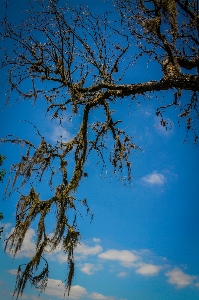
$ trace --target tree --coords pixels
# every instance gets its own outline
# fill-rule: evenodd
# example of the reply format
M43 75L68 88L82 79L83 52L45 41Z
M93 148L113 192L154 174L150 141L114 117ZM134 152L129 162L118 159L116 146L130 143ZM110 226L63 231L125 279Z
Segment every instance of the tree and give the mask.
M0 171L0 181L3 181L3 177L4 177L6 172L4 168L3 170ZM0 167L2 165L4 160L5 160L5 156L2 156L0 153Z
M122 129L121 120L114 120L114 103L126 101L133 102L140 96L144 98L155 93L172 91L173 99L158 108L156 114L160 119L161 125L167 128L168 122L164 118L164 112L173 107L179 114L179 119L185 119L187 132L193 132L195 144L197 140L196 123L198 119L199 63L198 49L199 41L198 34L199 26L197 1L170 0L132 1L127 0L117 1L113 2L113 12L98 16L94 15L88 8L82 7L75 9L71 7L58 8L56 1L43 1L32 5L27 20L16 26L12 25L6 16L1 24L1 36L5 43L4 56L1 66L7 69L10 93L16 93L20 99L38 101L42 98L47 102L47 112L63 126L64 112L70 113L72 118L78 116L82 121L74 138L67 142L60 139L56 145L49 144L36 128L41 143L37 146L30 141L9 136L1 141L19 145L25 148L20 161L11 168L15 175L10 187L18 191L26 184L30 183L30 191L28 195L21 194L17 204L15 229L6 242L5 249L9 249L15 255L20 249L27 231L34 220L38 218L36 249L36 254L24 268L19 267L15 291L17 299L23 291L28 280L42 292L46 286L48 278L48 263L45 257L45 250L53 251L60 243L68 258L68 275L66 286L69 294L74 274L74 250L80 238L76 220L78 203L82 203L91 214L86 199L80 200L75 199L75 193L82 179L88 176L85 170L85 164L91 151L96 153L104 166L111 163L114 173L123 175L123 169L127 171L129 181L131 181L131 170L130 155L140 148L133 143L133 138ZM160 79L138 83L134 80L130 83L126 83L125 75L132 73L135 65L143 59L147 59L148 63L154 63L161 73ZM52 197L43 201L35 189L36 181L43 182L45 172L50 173L49 186L52 190ZM45 221L53 206L56 207L56 225L52 234L48 234ZM98 110L103 110L105 117L91 123L89 118ZM72 174L68 174L68 156L73 155L74 170ZM180 101L183 90L190 91L190 96L185 103ZM53 179L59 170L62 175L59 183L53 188ZM107 137L113 139L112 150L107 149ZM37 276L36 271L43 261L45 266ZM16 186L17 180L21 180L21 184ZM73 218L71 222L71 212L73 212ZM109 160L106 159L109 152Z
M6 172L4 168L3 170L0 171L0 181L3 181L3 177L4 177ZM5 160L5 156L2 156L0 153L0 167L3 163L4 158ZM0 230L0 240L1 238L1 234L3 231L3 227L1 227ZM0 220L2 220L3 219L3 215L0 211Z

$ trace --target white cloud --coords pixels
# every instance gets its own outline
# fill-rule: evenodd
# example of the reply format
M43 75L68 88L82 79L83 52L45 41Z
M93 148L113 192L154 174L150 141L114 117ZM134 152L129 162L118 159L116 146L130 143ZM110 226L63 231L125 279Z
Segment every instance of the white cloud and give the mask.
M95 293L91 293L89 296L89 298L96 300L114 300L115 298L116 297L109 296L105 296L101 294L94 292Z
M194 285L197 287L199 287L199 282L198 282Z
M27 232L24 239L21 249L18 253L17 252L16 258L25 257L31 258L34 256L35 252L35 244L34 239L35 233L34 229L30 228ZM98 244L93 245L95 246L89 246L83 243L80 243L75 249L75 259L78 260L81 258L85 259L87 256L92 255L96 255L102 252L102 247ZM51 250L47 246L46 249L47 253L46 254L48 258L52 261L57 261L62 264L68 262L68 259L66 254L62 252L62 249L61 244L52 252L47 252ZM99 242L100 239L92 239L96 242ZM8 236L12 233L14 229L12 228L11 232L6 236ZM7 252L11 255L13 255L12 252Z
M63 299L63 298L65 291L65 287L62 281L61 280L49 279L48 282L47 286L44 292L44 293L48 295L57 297L58 298ZM82 287L78 285L74 285L76 286L72 286L70 292L70 299L79 299L84 296L88 294L85 288Z
M93 238L92 240L97 243L100 243L101 242L100 238Z
M102 266L100 265L96 265L89 263L85 263L80 269L82 272L88 275L92 275L93 274L99 270L103 269L102 268Z
M126 277L127 273L125 272L121 272L116 275L119 277Z
M74 285L76 286L72 286L70 292L70 298L73 299L78 299L82 297L83 297L83 296L88 294L85 288L78 285Z
M85 263L80 269L83 273L90 275L94 274L93 273L93 269L94 265L89 263Z
M52 253L52 260L59 262L61 264L69 262L68 261L68 255L64 253L60 253L53 255Z
M156 130L157 133L162 136L167 136L167 137L173 134L174 134L174 123L169 119L166 120L167 124L166 126L162 126L161 123L161 119L160 117L156 118L158 117L155 118L154 126Z
M29 295L23 294L19 297L22 299L28 299L29 297L27 296Z
M94 292L90 294L87 291L84 287L77 285L71 287L69 298L66 299L77 300L78 300L85 297L85 296L90 299L99 300L113 300L116 298L112 296L105 296L96 292ZM44 293L48 295L57 297L58 298L63 299L64 294L65 292L65 288L64 284L61 280L49 279L48 282L47 287L44 292Z
M113 249L104 252L98 255L101 259L108 260L115 260L119 261L122 265L126 267L130 267L134 265L134 262L140 259L141 258L130 251L126 250L119 250Z
M145 111L145 115L147 116L151 116L152 115L152 111L148 109L148 110Z
M102 248L100 245L90 246L87 245L83 243L79 244L78 244L74 251L75 260L77 261L81 259L85 259L87 256L92 255L96 255L102 252ZM48 258L53 261L56 261L62 264L67 262L68 261L67 256L66 254L62 252L62 249L61 244L52 252L47 253ZM47 249L48 251L51 249Z
M144 264L136 270L136 273L146 276L152 276L157 275L161 268L161 266L159 266L151 264Z
M58 245L55 250L51 251L51 248L48 244L45 248L46 254L50 256L51 256L58 253L62 252L62 247L61 243L59 244ZM49 238L52 238L53 237L53 233L52 235L50 234L49 233Z
M99 254L103 250L101 246L100 245L90 246L87 245L83 243L82 243L78 245L75 250L75 254L78 255L85 257L89 255L95 255Z
M197 278L196 276L192 276L185 273L179 268L177 268L177 267L170 271L164 274L168 277L168 279L167 281L172 284L177 286L178 288L182 288L193 284L193 281Z
M61 140L62 138L62 142L67 142L71 140L72 138L71 134L65 129L59 125L60 126L54 126L52 132L52 133L50 137L51 140L56 143L56 142Z
M20 299L29 299L28 295L24 293L21 295L20 294ZM12 296L13 299L13 292L8 291L4 291L4 293L9 295ZM10 299L10 298L9 297L9 299ZM41 298L41 300L42 300L42 299Z
M39 295L39 296L32 295L31 294L30 299L35 300L47 300L45 299Z
M11 223L6 223L0 222L0 227L3 227L4 232L10 228L11 227Z
M9 275L10 274L17 275L18 270L16 269L11 269L13 270L8 270Z
M143 176L141 180L145 183L152 186L157 185L163 185L166 181L166 179L164 175L155 171L153 173L149 174L144 177Z
M20 297L20 299L28 299L29 298L28 295L24 294L23 293Z
M24 257L31 258L35 255L35 243L33 237L35 236L35 232L34 229L30 228L31 229L28 229L23 241L22 247L21 248L17 253L15 257L18 258ZM7 251L8 254L12 255L14 254L10 251ZM14 229L12 227L11 233L12 233ZM6 235L9 236L10 234Z

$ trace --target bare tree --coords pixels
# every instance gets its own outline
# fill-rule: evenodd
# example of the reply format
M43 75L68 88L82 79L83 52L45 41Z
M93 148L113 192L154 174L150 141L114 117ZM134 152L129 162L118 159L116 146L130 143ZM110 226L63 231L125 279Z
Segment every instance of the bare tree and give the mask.
M173 107L179 112L179 119L185 118L187 130L194 132L194 141L197 141L196 123L198 119L199 63L199 35L198 2L178 0L123 1L115 0L113 4L113 11L100 16L95 15L86 7L75 8L70 7L58 8L56 1L39 1L30 8L27 20L18 25L12 25L6 16L1 24L1 36L4 42L2 49L5 58L0 65L8 70L9 94L16 93L20 99L29 99L35 102L44 99L48 105L47 111L54 119L59 119L61 127L66 109L71 114L71 118L79 114L81 124L74 138L67 142L61 140L55 145L49 144L39 132L40 144L35 145L29 141L9 136L1 141L20 145L26 148L19 163L13 166L14 178L10 184L12 189L19 191L25 184L30 183L30 193L25 196L21 194L16 209L16 224L13 232L6 242L5 249L9 249L15 255L20 249L27 231L37 216L38 221L37 230L36 253L27 265L19 267L15 291L16 297L22 294L28 280L41 291L45 289L48 278L48 265L45 255L46 250L53 251L61 242L63 250L67 255L69 268L66 289L69 294L74 274L74 250L80 239L76 218L78 213L77 204L82 203L90 213L86 200L76 200L75 193L81 180L88 176L84 167L91 151L95 151L104 165L108 163L104 153L106 149L106 136L113 138L113 148L110 152L110 160L114 173L122 173L125 168L130 182L131 170L130 155L139 148L121 127L121 120L114 120L114 111L109 107L120 100L134 102L139 95L146 96L153 93L170 91L174 94L172 101L158 108L156 114L160 117L162 126L167 126L167 122L163 117L164 111ZM133 67L145 58L151 63L155 63L162 71L160 80L126 84L123 76L134 71ZM43 174L50 171L49 186L53 191L53 196L45 200L41 199L35 188L35 182L44 180ZM53 206L56 208L56 225L52 234L48 234L45 221ZM104 109L105 119L90 123L89 116L99 109ZM74 169L72 176L68 175L68 155L73 155ZM191 95L185 103L180 101L182 90L189 90ZM59 170L62 175L60 182L53 190L53 178ZM37 268L44 263L42 271L36 276ZM22 184L16 186L18 179ZM59 160L59 169L55 166ZM71 222L71 212L73 212L73 219Z

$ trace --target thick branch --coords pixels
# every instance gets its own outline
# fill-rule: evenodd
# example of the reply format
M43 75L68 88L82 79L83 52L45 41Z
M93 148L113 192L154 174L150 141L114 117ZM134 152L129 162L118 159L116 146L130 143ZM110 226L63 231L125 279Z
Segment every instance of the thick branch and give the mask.
M193 19L196 21L197 25L197 29L199 29L199 20L197 15L190 10L189 10L187 5L182 4L182 1L180 0L175 0L181 8L182 9Z
M141 94L147 93L148 92L163 91L174 88L179 89L198 91L199 91L199 77L194 75L181 75L178 77L172 77L168 79L163 79L159 81L150 81L145 83L131 84L123 84L119 85L113 84L101 84L87 88L80 88L79 91L85 93L85 92L90 93L94 92L99 91L102 89L108 89L103 93L104 97L108 97L112 95L120 97L125 96Z
M186 59L188 58L182 57L178 57L176 58L180 66L187 69L188 70L195 68L199 68L199 57L197 57L191 60Z

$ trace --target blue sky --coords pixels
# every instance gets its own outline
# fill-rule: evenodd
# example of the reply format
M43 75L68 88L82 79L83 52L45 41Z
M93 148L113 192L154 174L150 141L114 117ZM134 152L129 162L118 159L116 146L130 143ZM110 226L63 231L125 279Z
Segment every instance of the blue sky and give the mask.
M142 101L139 107L135 102L129 107L128 99L114 105L115 113L113 117L123 119L122 127L126 129L130 135L135 135L134 142L141 147L142 151L136 151L131 160L133 166L132 171L132 185L124 184L115 177L110 166L103 169L97 163L96 157L91 155L86 165L89 175L81 184L77 193L77 198L81 199L86 197L90 208L94 215L94 220L90 224L90 217L82 210L77 222L81 233L81 243L77 248L75 252L76 271L69 299L135 300L176 300L199 299L199 261L198 257L199 249L199 202L198 168L199 162L198 147L195 146L191 134L188 142L184 143L186 132L183 122L178 125L178 112L171 110L165 115L173 125L171 130L166 130L159 125L159 120L155 115L155 111L159 104L152 94L151 100ZM28 101L15 102L14 96L8 105L4 105L6 98L5 94L6 84L1 87L1 137L11 134L38 143L39 139L35 134L35 128L24 120L32 121L52 144L62 135L65 141L69 140L74 134L76 125L75 120L70 123L65 121L61 129L56 121L52 122L48 116L44 118L46 104L39 100L34 106ZM18 199L18 193L13 193L10 198L0 202L3 215L4 234L0 249L1 265L0 284L1 298L5 300L11 300L16 278L16 270L19 264L27 262L34 254L36 227L32 227L27 234L24 245L14 261L11 253L5 254L3 250L4 239L11 231L14 225L15 206ZM50 263L50 276L48 286L39 299L57 300L63 299L64 291L63 283L67 274L67 260L59 247L54 253L46 255ZM18 162L20 151L19 147L6 144L1 146L0 152L7 157L3 166L8 171L4 181L1 185L1 200L8 177L11 164ZM135 75L125 80L133 82L142 81L149 76L156 78L160 71L153 66L146 71L146 64L141 63L135 67ZM110 2L81 0L68 2L75 5L86 3L94 12L102 10L111 9ZM26 0L18 0L9 12L11 18L17 20L21 18L20 14L16 13L25 7ZM21 299L35 300L39 296L34 289L27 286ZM46 185L39 187L43 197L49 193ZM4 11L5 1L0 2L0 11ZM170 99L171 95L168 91L165 95L165 101ZM189 96L189 92L183 92L184 99ZM6 79L6 75L1 70L1 78ZM90 118L97 118L95 114Z

